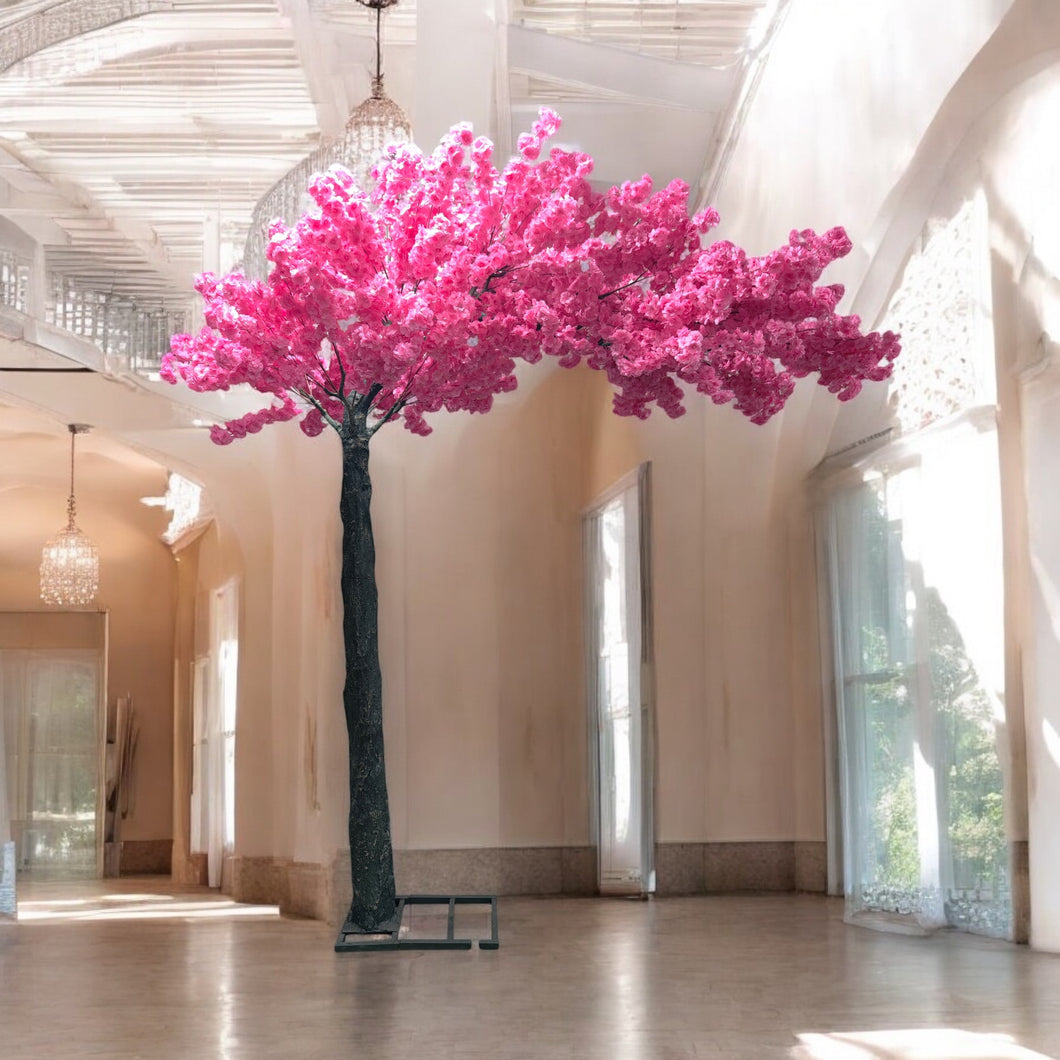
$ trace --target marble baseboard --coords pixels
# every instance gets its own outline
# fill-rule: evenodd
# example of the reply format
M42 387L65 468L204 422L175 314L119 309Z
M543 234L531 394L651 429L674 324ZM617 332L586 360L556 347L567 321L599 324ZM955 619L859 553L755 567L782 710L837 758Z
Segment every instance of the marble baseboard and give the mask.
M795 890L795 861L794 844L790 842L740 842L736 843L705 843L705 880L707 893L732 893L774 891L788 892Z
M222 872L222 890L238 902L250 904L273 904L282 906L288 895L287 877L283 860L268 856L231 855L225 857Z
M395 878L398 893L530 895L591 895L597 893L595 849L580 847L491 848L395 851ZM656 846L657 893L661 896L684 894L811 891L823 893L825 886L825 843L789 842L663 843ZM279 905L282 913L324 920L338 928L348 910L352 891L348 853L340 850L328 866L280 858L233 856L225 862L225 889L239 902Z
M225 858L224 890L237 901L253 904L278 905L282 914L317 919L327 919L329 915L329 874L323 865L295 861L287 858L236 856Z
M700 894L706 891L705 860L705 843L656 843L655 851L656 893L661 896Z
M327 921L330 914L330 900L331 874L325 866L314 863L293 862L286 863L287 881L287 889L286 902L280 902L282 913Z
M208 874L207 855L203 853L187 853L179 852L174 846L172 868L172 877L175 884L195 887L208 885Z
M583 847L561 847L561 871L562 893L566 895L576 895L585 896L597 894L597 856L595 847L587 846Z
M121 844L119 873L123 876L134 875L170 875L172 870L172 858L173 842L170 838L160 840L123 840Z
M394 850L397 893L523 895L588 895L596 892L596 856L593 847L529 847L525 848L487 848L435 850ZM337 927L345 917L352 895L348 854L341 850L331 865L327 921Z
M1010 859L1012 878L1013 932L1012 941L1019 943L1030 943L1031 900L1029 872L1029 844L1026 839L1010 843Z
M589 847L541 847L395 851L395 882L399 893L482 894L512 895L595 894L595 851ZM233 856L225 859L224 890L239 902L278 905L282 913L322 919L338 927L348 910L352 893L348 853L340 851L329 866L270 857Z
M827 890L827 843L823 841L795 841L794 846L795 868L795 890L799 892L825 894Z
M824 892L826 879L824 843L781 841L763 842L681 843L660 843L655 846L655 861L657 892L660 896L711 893L782 892L801 891Z
M436 850L395 850L395 877L399 893L474 893L535 895L592 893L595 889L595 854L592 848L528 847Z

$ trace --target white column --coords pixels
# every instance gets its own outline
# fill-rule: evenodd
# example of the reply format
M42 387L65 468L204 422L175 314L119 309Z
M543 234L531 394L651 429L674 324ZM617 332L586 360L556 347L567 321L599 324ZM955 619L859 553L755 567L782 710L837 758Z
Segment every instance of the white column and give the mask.
M1031 567L1031 634L1024 655L1031 905L1031 945L1038 949L1060 952L1060 828L1057 823L1057 808L1060 804L1060 494L1056 489L1056 470L1060 448L1060 365L1054 357L1049 366L1025 381L1023 391L1024 452L1028 509L1028 544Z
M457 122L471 121L477 135L485 135L497 142L494 117L496 33L496 0L420 0L417 9L416 104L414 118L415 142L425 151L431 151L442 135Z

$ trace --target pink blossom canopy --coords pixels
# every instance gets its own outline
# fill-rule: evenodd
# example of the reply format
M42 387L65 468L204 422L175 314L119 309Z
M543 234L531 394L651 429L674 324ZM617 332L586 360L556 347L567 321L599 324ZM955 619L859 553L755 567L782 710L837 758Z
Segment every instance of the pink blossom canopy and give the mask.
M315 205L291 229L274 222L266 255L273 266L266 281L204 273L196 284L205 301L205 326L196 336L177 335L163 361L162 376L202 391L246 384L276 399L270 406L213 429L213 440L223 444L272 422L300 417L304 433L316 435L327 421L338 429L353 406L369 413L373 431L398 415L414 433L429 433L426 416L439 410L488 412L494 395L516 388L515 363L554 355L565 368L584 362L607 373L617 414L645 418L654 404L677 417L690 387L762 424L782 408L797 378L812 373L843 401L857 394L863 381L886 379L900 347L893 333L861 335L859 318L835 313L842 286L815 286L824 268L852 246L843 229L792 232L787 244L762 257L751 257L730 242L703 240L718 219L713 209L689 217L687 185L677 180L654 194L649 176L597 193L588 181L594 162L584 153L557 148L538 162L543 142L559 128L559 117L544 109L532 132L519 138L520 155L499 172L493 165L491 143L456 125L429 157L410 146L394 147L374 171L376 186L367 194L338 166L314 178L308 190Z

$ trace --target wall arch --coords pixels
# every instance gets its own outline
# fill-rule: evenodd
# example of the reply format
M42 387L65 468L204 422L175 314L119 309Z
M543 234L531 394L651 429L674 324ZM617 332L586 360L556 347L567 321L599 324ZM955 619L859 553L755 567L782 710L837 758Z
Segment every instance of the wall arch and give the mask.
M966 174L995 128L991 115L1017 92L1060 64L1060 8L1046 0L1016 0L987 44L979 51L945 99L917 147L912 161L885 199L864 242L876 250L852 301L853 311L869 322L879 319L901 278L902 267L919 235L942 199L951 208L969 188L953 188L951 182Z

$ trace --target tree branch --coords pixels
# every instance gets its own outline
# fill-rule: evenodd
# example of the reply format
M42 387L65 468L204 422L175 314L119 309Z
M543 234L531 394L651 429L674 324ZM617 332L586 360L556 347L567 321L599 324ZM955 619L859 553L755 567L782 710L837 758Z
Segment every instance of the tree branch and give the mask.
M640 283L645 278L646 274L641 274L641 275L618 287L610 291L598 295L598 300L601 300L630 287Z
M374 383L365 394L360 397L355 406L355 412L366 416L376 398L383 389L383 385L379 383Z
M338 432L341 432L341 424L332 417L326 410L321 403L316 400L308 391L297 387L294 392L301 397L318 411L323 419Z
M386 413L369 431L369 437L373 436L382 426L402 410L408 402L408 397L404 396L395 402Z
M347 377L344 363L338 349L332 341L333 358L338 362L339 370L339 398L345 402L346 398Z
M512 272L527 268L527 264L521 265L507 265L489 274L480 292L477 288L472 287L471 292L472 297L479 298L483 295L491 291L491 285L494 279L502 278Z
M309 380L327 395L338 400L343 400L343 396L341 388L336 386L329 377L327 370L320 366L320 378L312 377L307 372L306 379Z
M416 376L424 365L427 356L425 352L415 367L410 373L401 393L391 407L369 433L370 437L372 435L402 409L409 402L409 391Z

